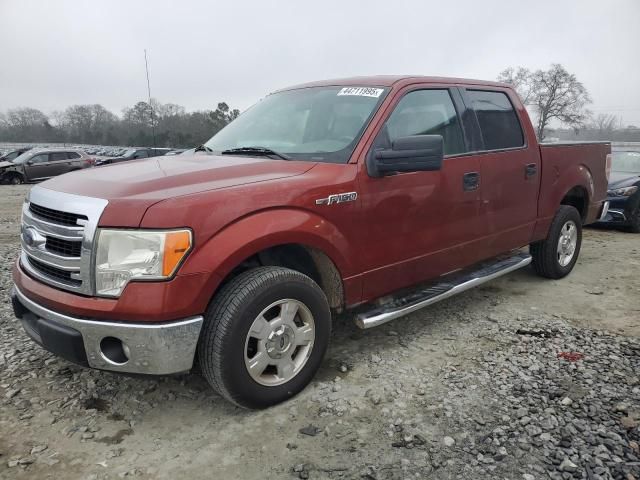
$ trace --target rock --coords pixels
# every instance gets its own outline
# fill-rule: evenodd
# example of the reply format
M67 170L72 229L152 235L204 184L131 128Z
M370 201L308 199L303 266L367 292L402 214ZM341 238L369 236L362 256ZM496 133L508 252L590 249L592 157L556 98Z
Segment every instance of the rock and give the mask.
M577 471L578 470L578 466L574 463L567 457L565 457L563 461L560 464L558 468L561 471L572 473Z
M8 389L5 394L5 398L10 399L11 399L17 395L21 390L22 389Z
M630 416L625 416L620 419L620 422L624 428L629 429L633 429L637 427L638 427L638 420Z
M452 447L455 443L455 441L452 437L448 436L443 437L443 441L444 445L448 447Z
M304 427L299 430L299 433L308 436L315 436L322 431L321 429L313 425L309 424L308 426Z
M560 403L565 406L570 406L573 402L573 400L572 399L568 397L564 397L561 401Z
M48 448L48 445L38 445L36 446L35 446L31 449L30 454L32 455L43 452L45 450Z
M535 476L527 473L522 475L523 479L524 480L535 480Z

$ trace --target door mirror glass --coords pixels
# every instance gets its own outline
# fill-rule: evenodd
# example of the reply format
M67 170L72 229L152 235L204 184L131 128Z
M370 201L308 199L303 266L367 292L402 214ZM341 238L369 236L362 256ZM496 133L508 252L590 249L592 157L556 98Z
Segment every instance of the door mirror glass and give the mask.
M442 135L413 135L395 139L391 143L391 148L372 150L368 163L368 169L371 176L378 177L397 173L427 171L436 171L441 169L444 156L444 143Z

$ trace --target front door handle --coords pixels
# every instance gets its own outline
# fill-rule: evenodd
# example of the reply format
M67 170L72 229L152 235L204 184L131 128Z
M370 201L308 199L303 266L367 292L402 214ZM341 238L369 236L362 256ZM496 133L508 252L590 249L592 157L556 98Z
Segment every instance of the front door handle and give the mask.
M474 191L478 189L480 184L480 173L476 172L468 172L463 175L463 191Z
M529 178L534 176L537 175L537 171L538 171L536 163L530 163L532 164L527 164L525 168L525 178Z

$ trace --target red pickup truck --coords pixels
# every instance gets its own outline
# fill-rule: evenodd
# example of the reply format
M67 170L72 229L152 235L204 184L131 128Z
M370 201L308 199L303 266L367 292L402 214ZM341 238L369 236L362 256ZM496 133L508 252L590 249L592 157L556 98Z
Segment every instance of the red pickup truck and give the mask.
M582 226L606 215L608 143L540 145L519 98L510 86L491 82L429 77L371 77L319 82L285 89L268 95L191 154L134 161L67 174L34 187L24 202L21 233L22 251L14 269L13 307L29 336L46 349L73 362L98 369L149 374L167 374L188 371L198 362L207 381L225 398L243 407L260 408L280 402L303 390L319 368L330 337L332 313L351 308L357 325L366 329L406 314L531 263L540 276L557 279L570 273L580 252Z

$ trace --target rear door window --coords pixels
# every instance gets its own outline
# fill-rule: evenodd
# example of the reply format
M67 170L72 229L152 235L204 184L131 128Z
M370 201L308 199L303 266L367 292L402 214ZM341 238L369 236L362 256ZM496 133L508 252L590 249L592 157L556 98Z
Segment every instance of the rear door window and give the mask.
M67 153L65 152L54 152L50 154L50 161L56 161L67 160Z
M70 159L75 159L80 158L80 155L78 153L74 152L67 152L67 158Z
M471 100L472 108L476 114L483 139L485 150L495 150L522 147L524 143L524 135L517 115L508 97L504 92L473 90L467 90L466 95Z
M444 142L444 155L462 154L465 150L464 137L454 105L448 90L444 89L431 89L429 90L418 90L407 93L400 101L387 121L386 125L389 138L392 142L398 138L416 135L442 135Z
M145 158L149 157L148 152L145 150L139 150L135 152L134 158Z

